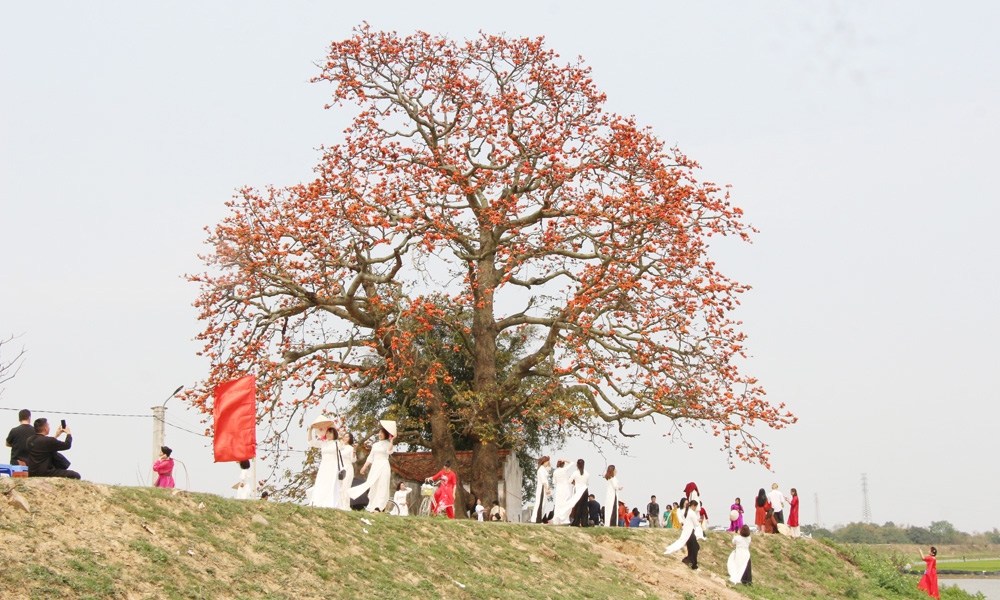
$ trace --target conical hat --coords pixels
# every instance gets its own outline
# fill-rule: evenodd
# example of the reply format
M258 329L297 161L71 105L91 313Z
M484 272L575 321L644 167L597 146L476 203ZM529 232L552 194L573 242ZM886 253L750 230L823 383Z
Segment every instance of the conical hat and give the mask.
M397 430L396 421L386 420L381 420L380 425L389 433L391 437L395 437L397 434Z
M310 428L318 427L325 431L327 428L335 426L333 421L329 418L320 414L313 422L310 426Z

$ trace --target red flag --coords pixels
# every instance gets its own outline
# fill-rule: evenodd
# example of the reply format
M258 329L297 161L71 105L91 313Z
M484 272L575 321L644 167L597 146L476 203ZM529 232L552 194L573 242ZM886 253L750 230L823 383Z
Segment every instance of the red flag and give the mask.
M247 460L255 457L256 440L255 377L251 375L218 385L214 392L215 403L213 408L214 430L214 448L215 462L229 462Z

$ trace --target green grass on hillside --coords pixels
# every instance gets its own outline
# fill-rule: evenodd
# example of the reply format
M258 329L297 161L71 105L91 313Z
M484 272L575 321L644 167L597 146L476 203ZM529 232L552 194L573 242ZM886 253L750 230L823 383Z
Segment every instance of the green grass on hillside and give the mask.
M702 545L701 570L693 573L680 563L680 555L662 556L663 549L678 536L677 530L586 529L360 514L288 504L230 500L207 494L172 493L168 490L112 487L76 482L14 483L32 505L32 514L0 509L0 551L4 566L0 595L4 600L97 599L251 599L293 600L374 598L591 599L668 598L710 600L760 599L793 600L840 598L926 599L916 588L917 577L901 574L895 558L878 552L769 535L756 535L751 545L754 585L749 587L727 584L726 560L731 550L731 535L712 531ZM972 597L949 589L941 598L956 600ZM253 521L259 514L268 524Z

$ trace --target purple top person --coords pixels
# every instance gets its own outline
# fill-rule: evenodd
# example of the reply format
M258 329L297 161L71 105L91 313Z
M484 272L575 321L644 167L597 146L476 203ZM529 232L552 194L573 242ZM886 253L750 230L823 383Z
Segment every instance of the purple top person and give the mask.
M743 513L744 511L739 498L735 498L735 503L731 507L731 515L733 510L738 513L738 517L734 520L732 520L728 531L733 532L737 532L743 527Z

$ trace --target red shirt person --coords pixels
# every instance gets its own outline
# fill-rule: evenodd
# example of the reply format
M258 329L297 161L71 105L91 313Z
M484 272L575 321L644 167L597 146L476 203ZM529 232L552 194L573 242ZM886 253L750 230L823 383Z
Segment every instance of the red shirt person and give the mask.
M441 483L435 493L432 502L432 511L436 514L443 509L451 520L455 518L454 507L454 499L455 489L457 485L457 474L450 467L450 461L446 461L443 469L433 476L426 479L428 483L437 480L441 480Z
M930 597L940 600L936 567L936 548L932 546L930 549L930 556L921 556L926 564L926 570L918 584L918 588L928 593Z
M171 456L172 450L166 446L162 446L160 458L153 464L153 470L158 474L158 478L154 485L156 487L171 488L175 488L175 481L172 475L174 466L174 462Z
M799 532L798 527L800 526L799 517L799 511L800 503L796 488L791 488L792 497L790 501L790 508L788 516L787 524L792 530L792 537L799 537Z

